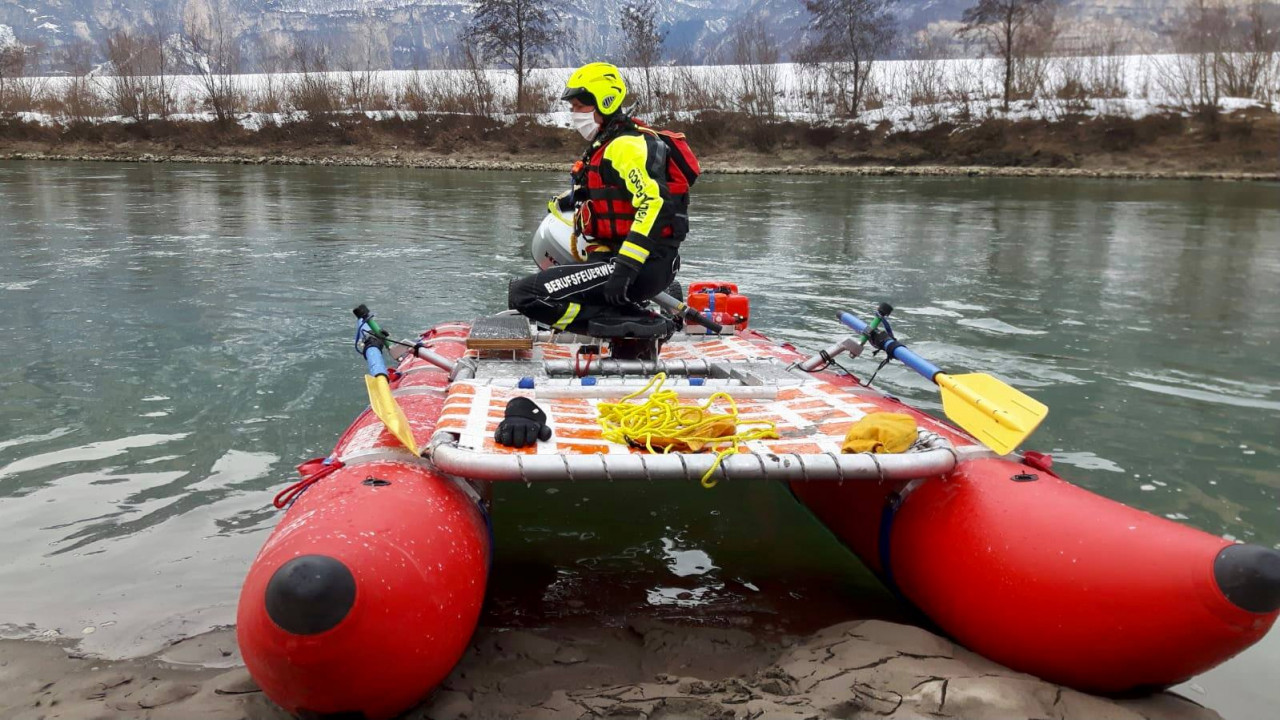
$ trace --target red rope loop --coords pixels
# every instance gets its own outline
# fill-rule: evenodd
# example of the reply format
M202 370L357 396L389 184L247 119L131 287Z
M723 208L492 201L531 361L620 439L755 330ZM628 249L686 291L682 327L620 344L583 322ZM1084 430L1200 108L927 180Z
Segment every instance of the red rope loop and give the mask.
M334 460L278 493L273 500L273 505L279 509L285 508L299 496L306 488L344 466L342 461ZM298 467L304 467L317 461L312 460Z
M586 362L585 367L580 367L580 359L583 355L581 345L575 350L574 359L574 375L580 378L585 377L589 373L592 361L596 354L591 352L585 353Z

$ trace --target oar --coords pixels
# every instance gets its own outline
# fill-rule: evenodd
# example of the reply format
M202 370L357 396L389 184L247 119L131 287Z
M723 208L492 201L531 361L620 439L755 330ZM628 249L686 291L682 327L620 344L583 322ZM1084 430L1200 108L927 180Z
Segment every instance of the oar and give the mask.
M404 446L417 455L418 449L409 421L391 393L388 382L388 373L383 354L387 335L372 318L372 314L363 303L352 311L358 319L356 339L356 346L366 360L368 371L365 381L371 407L375 414L384 425Z
M654 302L674 315L681 316L688 322L692 322L708 328L712 333L719 334L723 332L723 326L698 312L682 301L677 299L666 292L662 292L652 298Z
M900 361L940 387L944 411L947 417L996 452L1003 455L1012 451L1031 434L1048 413L1048 407L990 375L978 373L954 376L943 373L941 369L907 349L904 345L884 332L878 334L861 319L847 312L840 312L837 318L846 326L869 337L873 345L885 351L889 357Z
M860 333L857 337L849 336L821 351L817 354L799 363L798 367L806 372L812 372L820 367L824 367L841 354L847 352L854 358L858 357L861 353L865 344L875 332L883 321L887 323L887 318L894 308L888 303L883 301L878 307L875 316L864 332Z

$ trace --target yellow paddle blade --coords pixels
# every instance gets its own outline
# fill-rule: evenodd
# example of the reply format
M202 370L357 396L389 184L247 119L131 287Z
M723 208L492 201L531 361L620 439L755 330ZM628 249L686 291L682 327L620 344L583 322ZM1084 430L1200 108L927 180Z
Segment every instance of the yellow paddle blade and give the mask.
M1003 455L1012 451L1031 434L1048 413L1046 406L994 377L984 374L969 374L957 376L938 374L935 379L941 390L944 411L947 417L997 453Z
M391 433L406 447L416 455L418 450L409 422L402 409L392 396L389 387L386 377L381 375L375 376L365 375L365 381L369 396L371 406L377 416Z

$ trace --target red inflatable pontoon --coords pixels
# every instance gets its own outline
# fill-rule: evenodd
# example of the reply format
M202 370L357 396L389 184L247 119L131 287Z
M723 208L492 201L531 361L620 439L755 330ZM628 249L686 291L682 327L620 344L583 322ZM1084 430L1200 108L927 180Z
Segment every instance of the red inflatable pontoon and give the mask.
M314 461L299 468L307 472L281 521L253 563L242 590L237 619L237 638L248 670L269 697L291 713L312 716L391 718L422 699L449 674L466 649L483 605L491 548L488 520L478 492L471 484L427 471L411 457L383 442L384 429L372 412L365 411L342 437L328 467ZM414 414L416 431L429 433L444 396L442 392L421 394L401 403ZM442 386L445 377L438 372L428 379Z

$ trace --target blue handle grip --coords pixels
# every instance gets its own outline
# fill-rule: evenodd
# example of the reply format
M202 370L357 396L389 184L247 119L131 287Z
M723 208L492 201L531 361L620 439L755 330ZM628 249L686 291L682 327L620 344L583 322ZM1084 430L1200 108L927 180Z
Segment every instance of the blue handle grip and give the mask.
M369 314L365 317L361 317L357 314L359 319L357 320L355 337L354 341L356 349L365 357L369 374L375 377L379 375L388 376L388 372L381 348L371 345L365 345L362 350L361 341L365 333L374 333L367 319L373 316Z
M368 367L368 371L371 376L376 376L380 375L387 376L388 372L386 364L381 349L373 346L368 346L364 351L364 356Z
M933 383L936 376L942 372L940 368L911 351L905 346L893 339L888 339L881 348L891 357L900 361ZM838 319L846 326L861 334L865 334L868 328L867 324L859 318L847 312L839 312Z

